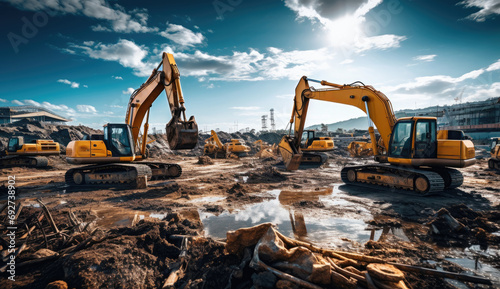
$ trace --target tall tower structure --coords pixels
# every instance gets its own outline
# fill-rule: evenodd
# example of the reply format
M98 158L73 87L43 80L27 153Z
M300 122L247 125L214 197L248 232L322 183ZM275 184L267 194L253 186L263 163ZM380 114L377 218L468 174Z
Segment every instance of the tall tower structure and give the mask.
M270 115L271 131L275 132L274 131L276 130L275 123L274 114L274 110L272 107L270 110Z
M262 115L262 131L266 131L267 129L267 115Z

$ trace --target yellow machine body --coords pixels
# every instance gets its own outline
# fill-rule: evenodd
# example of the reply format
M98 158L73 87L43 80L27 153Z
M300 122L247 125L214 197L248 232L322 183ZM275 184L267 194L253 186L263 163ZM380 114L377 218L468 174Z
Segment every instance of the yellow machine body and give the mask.
M35 140L30 143L24 143L24 137L20 136L9 138L8 149L5 151L6 155L45 155L43 156L52 155L60 155L60 144L51 140L45 140L41 139Z
M500 170L500 138L491 138L491 149L490 151L491 157L488 161L488 166L491 170L492 169Z

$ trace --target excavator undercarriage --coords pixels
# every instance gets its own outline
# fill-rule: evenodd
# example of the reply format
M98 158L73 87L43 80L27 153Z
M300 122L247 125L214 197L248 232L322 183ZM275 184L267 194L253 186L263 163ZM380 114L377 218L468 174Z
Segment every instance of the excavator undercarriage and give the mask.
M371 165L350 166L344 167L341 172L342 181L347 184L384 186L396 189L401 189L415 191L424 195L442 191L446 189L452 189L460 186L463 182L463 176L458 170L449 168L436 169L426 168L418 168L398 166L387 164L369 164Z

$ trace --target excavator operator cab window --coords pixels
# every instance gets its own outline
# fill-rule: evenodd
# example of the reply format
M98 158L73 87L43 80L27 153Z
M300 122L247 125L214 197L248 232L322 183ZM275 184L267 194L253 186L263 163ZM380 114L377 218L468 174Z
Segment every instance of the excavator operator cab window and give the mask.
M131 135L127 125L125 124L108 124L104 129L104 139L109 148L114 156L132 156L131 139Z
M498 139L494 138L493 137L491 145L491 149L493 152L495 148L498 143Z
M431 119L422 119L416 121L415 136L415 145L414 158L437 158L437 142L436 121Z
M412 137L413 121L400 121L395 125L391 139L389 150L389 156L399 158L409 158L411 151L411 141Z
M304 131L302 135L301 142L301 147L303 148L307 148L313 143L315 136L315 132L313 131Z
M21 146L19 142L19 138L18 137L14 137L9 139L8 148L8 152L15 152L20 149Z

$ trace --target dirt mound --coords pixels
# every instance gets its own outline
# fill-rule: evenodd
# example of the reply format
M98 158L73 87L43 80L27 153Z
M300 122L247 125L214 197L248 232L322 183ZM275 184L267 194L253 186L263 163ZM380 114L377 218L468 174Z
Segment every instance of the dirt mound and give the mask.
M460 204L440 209L432 219L427 223L430 228L429 235L438 245L446 247L451 246L466 247L473 244L477 244L485 246L489 244L496 244L500 238L492 233L499 231L499 226L491 222L479 212L474 211L464 204Z
M67 145L70 141L83 139L84 135L98 134L102 134L103 131L84 126L57 125L53 124L44 123L37 121L31 121L23 120L9 124L4 124L0 126L0 142L5 146L11 136L24 136L26 142L38 139L51 139L59 143L60 143L62 152L64 152Z
M269 166L265 166L264 168L256 170L250 172L248 178L247 183L251 184L256 183L274 183L286 181L288 178L279 172L275 167Z
M200 156L197 163L200 164L205 165L209 165L214 164L213 160L210 157L206 156Z

